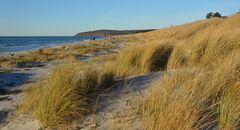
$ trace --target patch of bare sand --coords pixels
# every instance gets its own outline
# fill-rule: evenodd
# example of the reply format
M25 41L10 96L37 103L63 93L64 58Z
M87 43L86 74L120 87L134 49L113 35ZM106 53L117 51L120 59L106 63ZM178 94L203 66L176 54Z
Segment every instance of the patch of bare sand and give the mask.
M10 70L6 70L2 72L0 72L0 121L0 129L5 130L38 130L39 126L38 122L30 117L25 116L23 115L17 116L16 112L17 110L17 106L22 102L23 98L23 90L25 89L31 84L38 80L44 79L46 74L48 74L49 70L51 67L51 65L48 65L44 67L21 68L13 68Z
M40 129L38 121L36 120L24 117L20 117L16 118L7 124L1 129L3 130L38 130Z
M85 120L78 128L78 129L87 130L95 129L99 130L114 129L139 129L141 126L141 122L139 116L138 118L137 109L138 103L142 100L144 96L146 96L151 89L151 85L155 80L159 80L164 72L159 72L155 73L152 73L152 74L134 77L130 77L128 80L117 83L111 91L107 93L103 93L99 98L96 105L96 113L89 115Z

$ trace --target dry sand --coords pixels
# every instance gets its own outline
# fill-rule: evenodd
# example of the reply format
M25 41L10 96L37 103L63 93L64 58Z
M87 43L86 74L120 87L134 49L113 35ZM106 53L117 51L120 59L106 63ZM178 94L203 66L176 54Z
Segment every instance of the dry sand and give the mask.
M119 81L113 88L110 92L103 93L99 98L96 105L96 113L91 114L87 117L83 123L78 126L78 129L85 129L83 130L96 129L103 130L115 127L118 128L126 128L136 129L140 127L140 122L136 116L135 112L132 108L136 107L137 103L146 95L150 89L149 87L152 82L153 81L161 77L162 73L152 73L154 74L140 76L136 77L130 77L126 82ZM49 64L47 67L33 68L17 69L17 71L0 73L1 79L4 82L1 82L0 86L8 89L7 95L1 95L0 108L1 113L0 114L0 128L4 130L37 130L41 128L36 120L32 118L23 115L19 116L16 116L16 106L21 102L23 97L23 93L21 90L26 88L27 84L30 84L36 80L44 78L49 71L47 71L51 68Z
M155 80L159 80L162 76L163 72L162 73L158 72L159 73L154 73L147 75L139 76L135 77L131 77L126 81L122 81L118 82L110 92L107 92L102 94L97 102L96 107L96 113L94 113L88 116L85 120L78 128L84 130L91 130L98 129L96 130L118 129L140 129L141 127L141 123L140 119L137 115L137 108L138 104L143 98L143 97L148 95L150 90L151 90L151 85Z
M22 68L12 67L0 67L0 129L7 130L33 130L38 129L40 128L37 121L31 118L32 117L27 117L24 115L17 116L16 113L17 107L21 102L23 99L24 92L22 91L25 89L31 84L38 80L44 79L53 65L57 64L61 64L66 62L64 60L60 61L52 61L39 66L40 65L32 65L32 63L28 63L31 65L22 64L24 65L20 67ZM84 56L79 59L82 61L88 61L88 60L97 56L110 54L111 53L116 53L117 50L102 51L86 54L85 58ZM28 53L28 51L23 51L21 52L0 52L0 58L18 57L18 55L22 55L23 54ZM61 46L55 46L57 48Z
M23 98L23 90L27 88L29 84L33 83L38 80L46 78L45 77L45 75L50 71L48 71L51 67L50 63L49 65L45 66L46 67L25 68L1 68L3 72L0 72L0 87L1 91L0 96L0 128L4 130L34 130L39 128L37 121L27 117L23 117L23 115L17 116L16 115L16 111L17 107L21 102Z
M146 95L150 89L150 84L155 80L161 78L162 73L153 73L153 74L141 76L133 77L129 77L128 81L120 81L114 86L112 90L102 94L97 102L96 107L96 112L87 116L87 117L83 123L78 125L77 128L86 130L91 129L98 129L103 130L113 128L127 128L136 129L140 127L140 122L137 116L136 111L132 110L136 107L138 102ZM16 113L17 107L23 99L23 90L27 88L31 84L38 80L44 79L48 73L51 68L56 64L61 64L61 61L54 61L46 64L46 66L39 67L21 68L0 68L0 129L7 130L36 130L41 129L38 121L31 117L24 115L17 116ZM87 60L100 55L105 55L111 53L117 53L118 49L114 50L110 50L107 52L97 52L96 54L92 54L86 55L86 58L81 61ZM13 53L0 53L0 57L11 57ZM20 53L16 53L13 55L17 55Z

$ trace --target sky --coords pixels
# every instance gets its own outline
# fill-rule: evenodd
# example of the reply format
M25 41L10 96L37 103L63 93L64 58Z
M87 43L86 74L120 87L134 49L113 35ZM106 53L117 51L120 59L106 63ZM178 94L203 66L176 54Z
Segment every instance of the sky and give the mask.
M79 32L102 29L116 29L120 30L129 29L155 29L167 27L174 25L178 25L197 20L204 19L208 12L219 12L223 15L230 15L240 10L240 0L166 0L94 0L0 0L0 36L72 36Z

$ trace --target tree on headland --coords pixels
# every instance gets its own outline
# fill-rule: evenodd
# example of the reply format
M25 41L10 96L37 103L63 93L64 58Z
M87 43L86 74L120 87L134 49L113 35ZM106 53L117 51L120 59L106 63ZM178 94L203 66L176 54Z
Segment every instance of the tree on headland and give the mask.
M211 13L207 13L206 18L209 19L213 16L213 12L209 12Z
M222 17L222 16L219 12L215 12L217 13L214 13L213 17Z
M218 12L214 13L213 12L209 12L208 14L207 12L206 18L209 19L215 17L220 17L221 19L222 15Z

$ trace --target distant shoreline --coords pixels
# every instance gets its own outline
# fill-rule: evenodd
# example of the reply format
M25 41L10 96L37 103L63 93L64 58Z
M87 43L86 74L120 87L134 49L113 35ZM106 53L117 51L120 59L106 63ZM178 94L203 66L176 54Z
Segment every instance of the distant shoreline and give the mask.
M1 58L5 58L12 57L12 55L26 54L26 53L39 50L40 49L55 48L57 48L55 49L62 47L62 46L75 45L80 44L84 44L87 42L83 41L78 42L80 43L66 43L53 45L40 48L31 49L25 50L16 51L8 52L1 52L0 50L0 56Z
M82 44L82 42L92 39L92 37L88 36L56 36L58 37L52 36L19 36L17 37L13 36L9 36L5 37L0 36L0 53L12 53L28 51L32 51L37 50L43 48L47 48L61 45L78 44ZM99 39L104 38L101 36L97 36L94 38Z
M76 36L94 36L92 37L97 36L111 36L124 35L135 34L139 33L143 33L153 31L157 29L146 29L144 30L97 30L93 31L81 32L75 35Z

